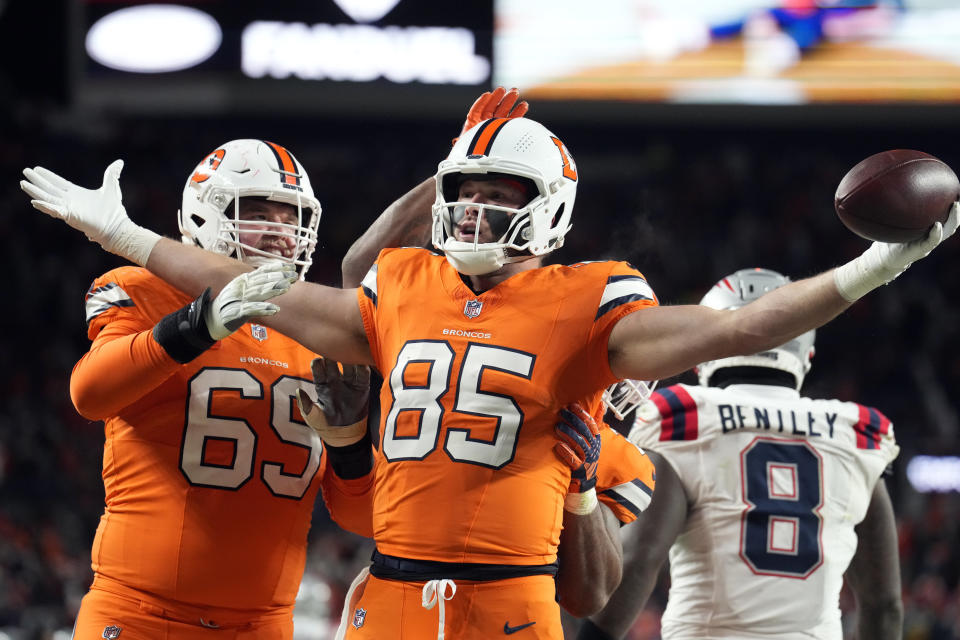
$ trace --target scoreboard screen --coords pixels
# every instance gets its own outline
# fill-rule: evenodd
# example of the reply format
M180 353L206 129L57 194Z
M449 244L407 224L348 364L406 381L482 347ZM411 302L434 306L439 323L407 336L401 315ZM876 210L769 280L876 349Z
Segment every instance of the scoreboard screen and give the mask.
M493 0L450 3L442 0L286 0L272 3L237 0L200 0L165 4L103 0L87 0L81 3L75 39L84 49L74 70L74 93L78 103L151 111L222 112L272 109L276 112L421 109L462 103L489 86L492 80Z
M947 104L960 102L960 5L954 0L712 0L599 0L589 3L590 11L575 14L552 9L558 4L549 0L496 0L494 83L520 87L527 97L569 100L609 100L669 104L783 105L826 104Z

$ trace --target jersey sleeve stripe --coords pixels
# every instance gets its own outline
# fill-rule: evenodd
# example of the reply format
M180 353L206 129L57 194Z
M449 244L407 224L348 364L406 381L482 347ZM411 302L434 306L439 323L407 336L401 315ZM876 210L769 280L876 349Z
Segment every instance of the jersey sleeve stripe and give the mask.
M375 263L365 276L361 283L361 287L364 293L371 301L376 308L377 302L377 266Z
M129 296L120 286L115 283L109 283L100 287L92 287L86 292L85 301L86 322L89 323L92 319L108 310L112 307L132 307L136 305Z
M660 440L695 440L698 436L698 418L696 402L682 387L675 386L656 391L650 396L662 415Z
M628 482L612 487L601 492L602 494L607 496L636 516L649 506L654 491L639 479L635 479Z
M876 409L858 404L859 414L859 420L854 426L856 433L857 448L862 449L879 449L882 437L888 433L890 425L889 419Z
M600 301L598 311L595 319L598 319L613 309L627 303L637 300L655 300L652 289L642 277L630 275L609 276Z

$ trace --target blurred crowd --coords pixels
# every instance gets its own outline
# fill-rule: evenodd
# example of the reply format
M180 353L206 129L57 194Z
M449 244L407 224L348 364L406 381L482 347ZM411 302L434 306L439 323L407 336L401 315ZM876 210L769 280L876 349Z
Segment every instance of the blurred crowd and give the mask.
M88 553L104 500L100 480L103 428L77 415L69 399L69 370L87 348L82 299L93 278L122 262L90 244L79 233L34 211L17 185L23 166L44 165L86 186L99 186L105 166L116 157L127 161L120 180L130 217L168 235L177 236L175 216L186 175L202 157L230 138L259 137L285 144L307 168L323 208L319 245L309 280L339 284L339 261L350 244L394 198L432 174L462 122L462 112L441 121L345 119L131 119L109 114L79 114L25 105L0 114L0 236L4 237L3 266L12 294L6 300L0 385L0 639L27 640L68 637L77 606L91 579ZM843 228L833 211L833 192L846 170L871 153L895 147L924 149L960 169L955 138L913 123L873 130L847 130L827 124L705 127L617 122L547 122L577 158L581 181L567 245L552 258L558 262L605 258L626 259L643 271L664 304L695 302L719 276L750 265L772 268L799 279L850 259L867 244ZM905 480L904 465L914 454L956 455L960 449L960 307L953 295L960 278L958 239L891 285L871 294L818 333L813 367L805 388L806 395L853 400L877 407L893 420L902 451L888 482L899 519L906 637L913 640L960 638L960 495L916 493ZM369 558L371 543L338 530L319 504L314 517L309 558L297 610L297 636L325 638L338 617L347 585ZM667 585L662 581L630 637L656 639ZM845 593L846 628L852 632L856 606Z

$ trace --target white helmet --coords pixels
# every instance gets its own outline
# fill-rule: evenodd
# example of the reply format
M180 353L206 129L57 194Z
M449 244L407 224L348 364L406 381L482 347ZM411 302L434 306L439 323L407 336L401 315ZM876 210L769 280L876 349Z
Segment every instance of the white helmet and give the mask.
M778 369L793 374L796 381L796 389L800 389L806 374L811 369L811 360L814 354L815 331L811 330L782 345L770 350L747 356L736 356L705 362L695 368L701 385L707 386L711 377L718 369L733 367L764 367ZM788 278L774 271L760 268L740 270L718 281L699 303L715 309L733 309L742 307L766 293L790 282Z
M183 243L197 245L212 252L232 256L254 265L270 260L279 260L297 265L302 280L312 262L312 255L317 242L317 231L321 210L304 169L291 153L278 144L261 140L241 139L227 142L204 158L186 181L178 221ZM292 205L297 209L297 224L239 220L239 199L244 197L261 197L268 200ZM240 242L240 233L255 224L259 233L294 239L296 246L293 257L287 259Z
M533 255L542 255L562 246L564 236L571 227L570 220L576 192L578 174L575 162L563 143L540 123L526 118L497 118L482 122L461 135L446 159L440 163L436 175L437 193L433 211L433 245L444 252L451 265L464 275L482 275L495 271L507 263L529 259ZM521 209L479 204L478 220L486 212L500 211L510 216L506 229L496 242L485 243L457 241L454 236L455 212L463 209L457 206L459 184L465 177L502 174L533 185L536 191L531 200Z

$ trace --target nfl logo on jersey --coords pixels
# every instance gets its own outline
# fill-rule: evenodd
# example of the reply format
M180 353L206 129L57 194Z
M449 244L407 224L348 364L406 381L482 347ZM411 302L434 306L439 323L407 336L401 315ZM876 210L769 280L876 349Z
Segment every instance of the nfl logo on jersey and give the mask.
M357 608L355 611L352 622L352 626L357 629L361 628L365 622L366 610L362 608Z
M104 628L102 635L101 637L109 640L113 640L119 637L121 630L120 626L111 625Z
M474 318L478 316L482 310L483 302L477 299L466 301L463 313L466 317L470 318Z
M252 336L259 341L264 341L267 337L267 330L264 326L256 324L251 324L251 332Z

